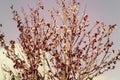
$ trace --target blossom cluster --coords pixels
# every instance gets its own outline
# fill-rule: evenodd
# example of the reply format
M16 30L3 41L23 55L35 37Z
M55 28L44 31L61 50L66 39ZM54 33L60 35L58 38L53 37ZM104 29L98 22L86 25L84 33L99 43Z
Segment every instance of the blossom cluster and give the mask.
M15 47L15 41L11 39L9 46L6 45L4 41L4 35L0 33L0 40L1 46L5 48L7 51L6 56L12 60L14 64L15 65L13 65L15 69L19 70L18 75L14 78L21 80L91 80L95 77L99 75L104 73L104 72L115 68L116 61L120 60L120 52L117 53L114 49L112 50L113 43L110 38L112 33L116 26L116 24L114 25L109 25L107 26L104 22L96 21L93 26L89 24L89 17L84 11L82 15L79 14L80 3L75 0L70 0L70 4L68 0L62 0L58 1L56 0L57 3L60 9L61 10L55 9L49 10L51 21L47 22L44 18L41 18L40 13L44 8L45 7L41 5L40 1L36 9L30 8L30 15L24 14L24 10L23 13L23 19L18 13L18 12L13 9L12 5L11 8L13 15L13 20L16 21L18 30L20 32L18 40L22 51L25 56L25 59L21 59L18 55L16 55L14 51Z

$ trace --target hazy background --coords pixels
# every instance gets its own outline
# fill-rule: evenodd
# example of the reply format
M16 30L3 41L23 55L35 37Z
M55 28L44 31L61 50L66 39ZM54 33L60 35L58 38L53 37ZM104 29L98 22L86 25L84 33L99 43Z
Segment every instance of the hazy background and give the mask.
M91 22L94 23L96 20L105 22L107 24L117 24L117 28L116 29L112 35L112 38L111 38L114 42L114 48L117 49L115 50L120 49L120 35L119 37L120 33L120 0L79 0L77 1L81 1L81 6L82 10L81 8L82 11L86 4L87 6L87 7L86 11L89 16ZM15 40L17 40L18 34L18 30L16 28L16 24L12 19L12 13L10 9L11 4L13 4L16 10L20 11L21 9L19 8L24 7L28 12L28 3L30 7L35 6L35 0L0 0L0 24L4 25L3 26L2 30L6 35L6 41L8 41L12 39ZM119 77L120 71L120 61L117 65L116 69L108 72L105 72L105 74L101 76L100 75L101 80L120 80L120 75ZM55 2L54 4L54 0L42 0L45 2L43 2L45 6L45 9L50 9L51 8L56 7ZM47 10L46 10L44 14L40 15L43 16L48 16ZM99 78L98 80L100 80Z

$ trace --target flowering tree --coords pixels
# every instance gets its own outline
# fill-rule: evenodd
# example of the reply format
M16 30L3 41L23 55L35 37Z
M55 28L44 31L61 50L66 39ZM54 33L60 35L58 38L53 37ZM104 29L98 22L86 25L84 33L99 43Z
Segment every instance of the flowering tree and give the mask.
M110 37L116 25L105 25L105 23L97 21L92 25L89 24L88 16L84 11L82 15L79 14L80 3L75 0L62 0L58 1L56 0L56 2L61 10L55 9L49 10L51 20L48 22L43 18L40 16L40 12L45 9L44 8L44 7L39 0L37 7L34 9L29 7L30 13L28 16L23 9L23 15L25 15L21 17L16 10L15 11L12 5L11 8L13 15L13 20L16 21L19 32L20 32L18 40L21 48L21 50L18 55L15 51L15 41L11 40L9 45L6 44L4 39L4 35L2 32L0 35L0 39L1 47L2 47L7 51L3 53L13 61L14 65L12 66L18 71L17 75L12 72L12 70L7 71L12 77L11 80L65 80L93 80L93 78L99 75L104 73L104 72L115 68L116 61L120 60L120 53L117 54L116 51L111 48L113 44L113 43L110 39ZM26 57L22 58L19 55L23 55ZM5 72L6 70L3 66L3 69Z

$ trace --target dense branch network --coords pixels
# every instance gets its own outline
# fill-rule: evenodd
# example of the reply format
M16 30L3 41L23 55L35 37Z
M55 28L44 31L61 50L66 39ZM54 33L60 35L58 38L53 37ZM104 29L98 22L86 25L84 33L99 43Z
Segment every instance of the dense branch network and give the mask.
M81 16L79 12L80 4L75 0L61 0L59 1L55 0L58 5L60 9L55 9L49 10L50 18L51 16L51 21L46 23L45 19L40 17L40 13L43 9L44 11L44 6L39 1L37 8L33 9L34 8L29 8L30 12L30 15L28 15L23 11L23 19L19 16L18 12L13 9L12 5L11 8L13 15L13 20L17 22L17 28L18 28L20 32L18 40L22 51L26 58L24 59L19 58L17 54L14 52L15 46L15 41L11 40L9 46L6 45L4 40L4 36L1 32L0 36L0 40L1 46L5 48L7 51L6 56L11 59L14 63L14 68L19 70L18 75L14 77L20 80L73 80L91 80L95 77L101 74L102 74L110 69L114 69L115 67L116 61L120 59L120 53L116 54L115 50L110 49L112 48L113 43L110 39L110 37L116 25L110 25L106 26L105 23L97 21L93 25L89 24L89 19L88 15L84 11L82 15ZM43 72L40 71L43 70Z

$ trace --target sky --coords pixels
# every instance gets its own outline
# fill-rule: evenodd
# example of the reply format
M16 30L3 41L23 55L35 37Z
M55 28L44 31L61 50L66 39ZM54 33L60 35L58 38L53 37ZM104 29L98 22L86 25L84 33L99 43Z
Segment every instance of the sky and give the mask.
M81 2L81 8L84 8L86 4L87 5L86 12L89 16L90 21L94 23L96 20L105 22L107 24L117 24L117 26L114 32L113 33L111 38L114 42L114 46L113 46L116 50L119 49L120 49L120 35L119 37L120 31L120 9L119 9L120 7L119 2L120 4L120 0L77 0ZM5 34L7 38L6 37L6 41L8 41L12 39L15 40L17 40L18 34L19 33L16 27L16 23L12 20L12 13L10 9L11 4L13 4L16 10L20 11L21 9L19 8L24 7L26 10L26 6L27 8L29 3L29 6L35 6L35 0L0 0L0 24L4 25L3 26L2 30ZM120 78L119 73L120 75L120 62L118 62L118 63L115 70L109 71L110 72L105 72L105 74L100 76L98 80L100 80L101 77L101 80L119 80ZM55 7L54 0L42 0L45 2L43 2L45 6L45 8L49 9ZM47 13L44 13L43 16L46 15L47 17Z

